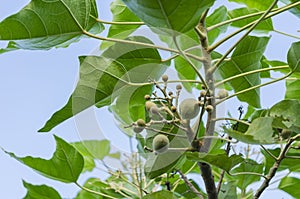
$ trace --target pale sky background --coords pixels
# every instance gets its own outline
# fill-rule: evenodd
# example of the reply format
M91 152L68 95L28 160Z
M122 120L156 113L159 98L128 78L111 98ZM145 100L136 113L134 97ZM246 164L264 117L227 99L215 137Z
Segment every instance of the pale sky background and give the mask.
M51 115L65 104L76 84L78 77L79 66L77 57L80 55L88 55L97 47L98 41L91 39L85 39L80 42L71 45L70 48L62 49L55 49L48 51L25 51L21 50L7 53L0 55L0 89L1 93L0 104L0 146L8 151L14 152L17 156L24 156L28 155L46 158L51 158L55 145L52 134L55 134L69 141L76 141L80 139L75 123L73 119L67 121L57 127L49 133L37 133L37 130L41 128ZM1 198L14 199L25 197L26 191L22 184L22 179L33 184L45 184L55 187L61 194L63 198L74 198L78 189L75 185L62 183L50 180L37 174L32 170L0 151L0 159L1 165L0 174L1 178L0 182ZM297 41L295 39L283 37L273 32L270 44L266 54L268 59L276 59L285 61L286 57L285 53L292 42ZM275 28L300 36L297 32L300 26L300 20L289 14L284 14L284 17L280 16L273 19ZM277 101L283 98L284 88L283 84L275 84L270 91L269 87L262 89L262 106L269 107ZM30 1L25 0L1 0L2 4L0 8L0 21L19 10ZM109 20L111 16L108 12L110 0L96 1L103 8L99 12L100 18ZM267 191L262 198L267 198L274 194L275 198L291 198L280 191ZM108 125L103 129L115 132L116 127ZM87 176L85 175L80 178L80 182L84 182ZM227 104L237 107L238 105L232 101ZM118 142L114 138L119 136L110 135L114 142ZM4 47L6 42L0 42L0 47ZM218 6L222 5L222 0L217 1ZM109 122L113 124L110 120L103 123ZM221 51L226 48L218 49Z

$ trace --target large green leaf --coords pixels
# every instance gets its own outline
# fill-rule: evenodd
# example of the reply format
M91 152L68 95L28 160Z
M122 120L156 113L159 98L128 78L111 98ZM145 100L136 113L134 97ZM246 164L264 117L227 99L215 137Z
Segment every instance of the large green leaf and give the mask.
M269 40L269 37L262 37L248 36L238 44L231 57L231 59L220 66L219 71L221 75L224 79L240 74L254 70L260 69L261 65L260 61L263 55L263 53ZM231 80L229 83L234 88L235 92L239 92L253 86L259 85L261 82L259 73L256 73ZM237 96L239 100L243 101L248 103L254 107L260 107L260 89L255 89L241 94Z
M195 152L187 152L186 155L188 159L195 161L205 162L212 165L222 169L228 172L235 166L240 163L244 161L244 160L242 157L242 155L235 155L228 156L228 155L224 153L220 154L211 154Z
M263 165L261 164L259 164L253 160L249 159L247 159L237 167L238 168L233 169L231 173L250 172L255 173L259 173L259 174L263 172ZM247 186L261 179L260 176L247 174L248 175L239 175L235 176L235 181L236 179L238 183L235 185L238 187L242 190L246 190Z
M299 79L293 80L295 79L290 80L292 79L286 79L286 88L285 99L296 99L300 101L300 81Z
M3 20L0 24L0 40L15 40L9 44L7 50L14 49L48 49L52 47L61 45L64 46L73 41L78 40L78 36L83 36L83 30L87 30L94 29L94 31L99 32L104 29L102 25L96 24L96 20L94 18L98 17L97 9L95 0L80 0L76 1L72 0L49 0L45 1L41 0L32 0L30 3L17 13ZM5 52L4 48L1 52ZM64 43L68 41L68 43Z
M296 72L300 72L300 42L296 42L292 44L288 52L287 59L289 67Z
M113 22L140 22L140 19L133 13L127 8L121 0L116 0L111 3L111 4L110 8L113 15ZM126 25L122 24L120 25L116 24L112 24L109 29L108 34L108 38L113 38L124 39L137 29L140 25ZM103 41L101 45L101 49L104 49L114 44L109 42Z
M84 158L84 167L83 171L91 171L95 166L94 159L96 159L103 160L105 156L108 156L110 152L110 142L107 140L84 140L86 141L76 142L71 144L81 153Z
M100 56L89 56L80 58L80 78L75 90L65 106L54 114L47 122L43 128L39 130L41 132L50 131L52 128L82 111L96 104L99 107L107 106L111 103L113 99L112 97L116 97L120 93L120 89L130 86L127 82L143 83L148 81L149 78L153 79L157 79L161 72L165 70L167 66L161 63L161 58L157 50L132 44L126 44L118 43L109 48ZM151 43L148 39L141 37L132 37L128 40ZM138 88L142 88L139 86L132 86Z
M145 195L142 199L177 199L177 198L173 192L165 190L163 190L155 192Z
M219 193L219 199L237 199L237 183L236 181L232 181L227 183L223 185L222 185L221 189Z
M273 2L273 0L262 0L258 1L254 0L229 0L230 2L234 2L244 4L248 6L250 8L255 8L259 10L264 10L268 9Z
M51 159L48 160L40 158L30 157L32 156L22 157L18 157L14 154L9 152L5 152L12 157L24 164L35 170L41 174L49 178L68 183L76 182L79 176L82 171L84 164L84 160L81 154L71 145L66 142L60 138L54 135L56 142L56 150Z
M293 130L298 131L300 130L300 120L299 115L300 107L300 103L298 100L294 99L289 99L291 100L284 100L279 102L270 108L270 116L274 117L276 122L277 128L285 128Z
M222 7L217 8L213 13L206 18L206 26L209 27L213 25L217 24L226 20L228 20L227 9L225 6L220 6ZM208 39L210 44L212 44L218 36L222 33L226 32L228 25L224 25L224 26L219 27L208 32Z
M27 193L25 197L22 199L62 199L58 192L54 189L51 187L44 185L33 185L28 183L24 181L23 180L23 184L26 189L27 189Z
M282 178L278 187L280 189L286 192L292 196L296 198L299 198L300 194L299 183L300 185L300 179L295 177L285 177L283 178Z
M273 118L271 117L261 117L253 120L253 121L245 133L240 132L235 130L229 129L224 128L224 131L230 135L232 137L242 142L250 144L273 144L275 141L273 134L274 132L272 124L273 124Z
M145 1L139 0L123 0L123 1L133 13L134 13L143 21L148 25L158 28L165 32L169 32L175 31L183 33L192 30L198 23L202 13L214 3L214 0L200 0L202 1L194 0L171 0L173 1L165 0L149 0Z
M239 8L229 11L228 14L231 19L234 18L236 18L242 16L248 15L253 13L257 13L259 11L256 9L252 9L245 7L243 8ZM266 19L257 25L254 30L256 30L260 32L268 32L273 30L273 24L271 19ZM253 16L255 17L248 18L241 20L236 21L232 23L231 22L231 26L238 27L242 27L258 19L261 16Z

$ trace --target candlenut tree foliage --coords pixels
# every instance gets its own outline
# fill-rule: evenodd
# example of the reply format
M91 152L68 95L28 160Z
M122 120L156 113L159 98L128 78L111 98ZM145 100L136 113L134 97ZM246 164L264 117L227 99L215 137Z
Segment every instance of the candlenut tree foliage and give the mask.
M300 2L296 0L228 0L239 4L238 8L233 9L223 6L217 7L214 0L114 0L111 5L112 21L105 21L99 17L98 12L108 8L101 7L101 1L89 0L31 0L29 4L15 14L9 16L0 23L0 40L9 41L7 47L0 50L0 54L20 49L33 50L44 50L61 47L72 48L73 43L82 39L98 39L100 51L97 55L79 56L80 76L76 87L66 104L52 115L39 132L48 132L68 119L93 106L98 108L107 107L117 120L122 131L136 141L132 154L125 156L120 152L111 152L109 140L84 140L71 144L55 135L56 149L51 159L43 159L29 156L20 158L11 152L3 151L46 177L65 183L74 183L80 188L75 199L92 198L210 198L259 198L274 180L279 180L278 188L296 198L300 196L299 187L300 180L295 174L300 170L300 120L299 116L300 108L300 42L295 41L289 48L281 51L286 54L286 61L270 60L264 54L270 42L270 36L275 30L273 26L273 17L281 17L282 12L290 12L300 18ZM284 99L269 107L261 107L260 88L279 81L285 81L286 89ZM62 197L55 189L47 185L36 185L23 181L27 194L24 198L44 198L61 199ZM106 180L93 175L82 185L78 181L80 174L92 171L96 168L99 160L104 164L109 176ZM234 97L246 106L237 105L221 115L217 114L220 105ZM123 167L119 170L111 167L104 162L109 158L118 160ZM276 178L277 172L288 172L283 178ZM251 147L258 152L258 156L249 153ZM249 150L237 152L236 147L243 147ZM219 46L226 45L226 51L219 51ZM285 36L298 38L288 33L281 33ZM172 68L178 75L167 73ZM231 117L232 112L238 112L238 117ZM107 36L99 34L107 29ZM274 71L282 75L274 77Z

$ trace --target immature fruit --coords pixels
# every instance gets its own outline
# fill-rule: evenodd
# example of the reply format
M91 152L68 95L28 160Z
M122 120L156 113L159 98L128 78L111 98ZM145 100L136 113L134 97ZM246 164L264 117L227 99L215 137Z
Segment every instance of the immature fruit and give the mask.
M145 95L144 98L146 100L150 100L151 96L149 95Z
M136 122L139 127L145 127L146 125L145 121L142 119L138 119Z
M177 110L177 108L175 106L171 106L171 110L172 112L176 112Z
M157 109L157 105L153 102L151 101L146 101L145 105L147 112L148 110L149 112L152 107L156 107Z
M163 81L166 82L168 81L168 76L167 75L163 75L162 78Z
M207 112L212 112L214 109L215 108L211 105L207 105L205 108Z
M160 134L156 136L155 136L153 140L153 150L157 153L162 153L168 150L169 144L169 140L167 136Z
M141 133L144 129L144 127L135 126L134 128L133 126L133 131L136 133Z
M186 119L189 120L194 118L199 114L200 110L199 102L195 99L193 98L189 98L182 101L179 106L179 111L181 115L182 119Z
M218 98L221 99L228 97L228 91L225 89L220 89L218 92Z
M177 84L176 87L177 90L181 90L182 89L182 85L181 84Z
M281 133L282 134L280 134L283 139L287 139L291 136L292 132L291 130L287 129L283 129Z

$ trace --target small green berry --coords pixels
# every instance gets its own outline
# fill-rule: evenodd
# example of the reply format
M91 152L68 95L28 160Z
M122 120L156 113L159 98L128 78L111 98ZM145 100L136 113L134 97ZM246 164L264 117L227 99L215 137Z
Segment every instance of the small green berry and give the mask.
M145 105L147 112L148 110L149 112L152 107L156 107L157 109L157 105L153 102L151 101L146 101Z
M194 118L199 114L200 110L199 101L193 98L189 98L182 101L179 106L179 111L181 115L182 119L186 119L189 120Z
M136 122L136 124L140 127L145 127L146 125L145 121L142 119L138 119Z
M214 109L215 108L211 105L207 105L205 108L207 112L212 112Z
M144 98L146 100L150 100L151 96L149 95L145 95Z
M158 135L156 135L153 140L153 150L157 153L162 153L168 150L169 144L169 140L167 136L160 134Z
M283 139L288 139L291 135L293 132L291 130L287 129L283 129L281 133L282 134L280 134Z
M228 97L228 91L225 89L221 89L219 90L217 95L219 99L222 99Z
M138 127L140 126L136 127L137 126L133 127L133 131L136 133L141 133L144 129L144 127Z
M171 110L172 112L176 112L177 110L177 108L175 106L171 106Z
M168 76L167 75L163 75L162 78L163 81L166 82L168 81Z
M182 85L181 84L177 84L176 87L177 90L181 90L182 89Z

